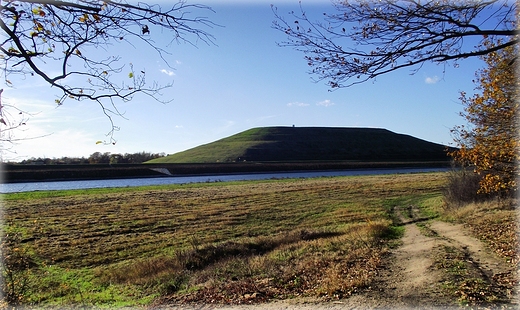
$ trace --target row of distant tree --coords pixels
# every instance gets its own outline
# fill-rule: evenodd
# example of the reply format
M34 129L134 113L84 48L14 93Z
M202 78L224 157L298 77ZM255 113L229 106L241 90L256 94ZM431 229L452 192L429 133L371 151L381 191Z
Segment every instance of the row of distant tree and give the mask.
M24 160L18 163L24 165L41 165L64 164L119 164L124 163L133 164L137 164L145 162L149 160L166 156L166 153L153 153L145 152L118 154L112 154L108 152L103 153L99 152L95 152L88 157L72 157L50 158L32 158Z

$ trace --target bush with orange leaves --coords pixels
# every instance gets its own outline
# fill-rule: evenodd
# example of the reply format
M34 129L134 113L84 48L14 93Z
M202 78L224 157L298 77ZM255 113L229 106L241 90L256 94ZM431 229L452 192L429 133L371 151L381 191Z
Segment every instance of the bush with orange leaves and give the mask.
M501 196L514 194L518 187L517 179L518 175L519 143L519 127L517 121L519 104L518 99L518 78L516 68L517 64L518 46L513 45L506 48L497 50L482 57L486 64L485 68L477 71L476 92L471 98L465 92L461 92L461 100L465 110L461 114L469 124L468 128L462 125L451 130L460 149L451 153L455 160L466 167L472 167L481 177L479 193L494 194ZM485 44L491 47L496 46L501 42L492 42L488 40Z

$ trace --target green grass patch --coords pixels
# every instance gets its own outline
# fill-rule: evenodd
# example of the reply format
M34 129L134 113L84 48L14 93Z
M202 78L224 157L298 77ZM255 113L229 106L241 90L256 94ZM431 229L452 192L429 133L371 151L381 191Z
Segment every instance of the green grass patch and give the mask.
M405 135L397 134L384 129L362 128L299 127L265 127L250 129L223 139L203 145L182 152L151 160L146 163L200 163L233 162L280 162L303 161L331 161L340 160L369 161L374 160L386 162L425 160L447 161L445 146L429 142Z
M369 285L389 246L403 234L403 228L394 226L387 208L396 204L425 202L438 194L446 177L441 173L397 175L227 182L128 188L10 194L4 195L4 222L1 229L19 237L1 241L9 249L23 248L31 258L31 264L16 267L11 271L30 278L29 284L18 295L18 302L29 305L118 307L157 303L164 299L186 302L247 303L294 296L337 298Z

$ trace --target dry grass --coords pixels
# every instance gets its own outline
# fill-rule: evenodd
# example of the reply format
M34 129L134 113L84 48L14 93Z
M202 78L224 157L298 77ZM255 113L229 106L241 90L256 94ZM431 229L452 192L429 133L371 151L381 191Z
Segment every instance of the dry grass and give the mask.
M474 266L467 261L465 254L453 249L444 249L438 260L443 264L442 268L449 271L447 283L451 283L447 288L455 294L461 303L474 306L478 305L502 303L509 300L518 293L519 276L518 271L518 265L520 261L518 227L518 212L517 199L495 199L481 202L475 202L463 204L447 205L443 215L445 219L464 224L470 230L472 234L480 239L512 267L510 271L495 274L488 279L482 276L482 270L475 270Z
M381 236L372 232L372 225L359 225L338 236L328 238L308 239L282 245L265 255L256 255L248 257L231 257L194 274L188 286L197 290L193 292L182 292L169 297L177 302L240 303L258 302L274 298L289 298L297 296L317 296L327 298L339 298L347 296L369 284L380 263L382 258L386 253L386 247L379 243Z
M518 212L516 199L498 199L476 203L469 203L459 208L451 208L444 213L444 217L449 220L465 224L471 231L476 236L482 240L499 255L505 258L511 263L517 266L520 261L518 231Z
M218 303L247 303L302 295L335 298L350 294L359 288L369 284L388 246L387 237L397 235L392 227L391 208L398 204L420 203L440 195L445 179L444 173L427 174L395 175L179 185L129 190L87 191L70 195L38 194L37 200L23 195L5 196L3 231L18 236L18 242L29 249L40 266L29 293L22 299L27 303L130 305L149 303L152 298L163 296L159 300L173 300L181 302L202 301Z

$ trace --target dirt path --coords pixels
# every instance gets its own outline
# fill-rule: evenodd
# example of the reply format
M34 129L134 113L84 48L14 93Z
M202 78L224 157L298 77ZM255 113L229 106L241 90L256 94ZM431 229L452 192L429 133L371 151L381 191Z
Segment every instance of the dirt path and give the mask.
M496 275L504 274L512 271L512 268L486 248L481 241L468 234L462 225L448 223L436 220L430 221L419 216L419 210L413 206L403 209L396 209L395 212L401 222L406 228L402 241L402 245L395 250L388 262L386 267L375 282L373 287L361 294L348 299L346 303L353 308L357 306L368 308L423 308L427 305L433 308L441 308L457 306L452 296L446 296L446 291L442 289L442 283L445 279L444 275L445 271L435 267L436 260L443 249L448 248L462 255L464 261L469 262L469 268L475 277L489 281ZM518 308L518 300L513 300L510 305L504 305L505 308Z
M428 305L433 305L438 306L449 305L449 301L445 300L440 289L437 285L441 279L440 271L432 269L433 261L431 254L438 242L437 238L426 236L415 223L418 219L412 215L411 219L406 218L403 214L402 210L396 210L397 214L401 221L406 227L401 246L395 250L371 289L348 300L351 303L367 307L395 307L399 308L406 307L414 307Z
M372 286L347 299L341 301L322 303L311 300L299 299L273 302L267 304L240 306L196 305L176 307L168 305L167 309L228 309L232 310L251 309L287 310L292 309L385 309L417 308L428 309L450 308L458 307L452 296L448 296L442 288L444 271L434 266L440 252L447 248L463 256L463 260L469 263L473 272L479 278L489 280L495 275L503 274L511 271L511 267L492 253L477 239L469 235L462 226L434 220L430 221L419 216L419 210L413 206L402 208L396 208L394 212L405 229L402 245L393 250L386 263L378 275ZM514 299L512 303L504 306L504 308L519 308L518 299Z

